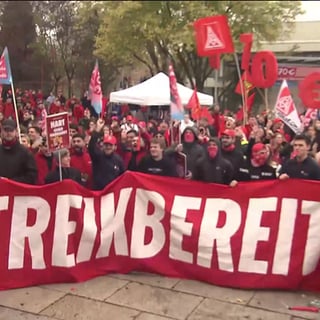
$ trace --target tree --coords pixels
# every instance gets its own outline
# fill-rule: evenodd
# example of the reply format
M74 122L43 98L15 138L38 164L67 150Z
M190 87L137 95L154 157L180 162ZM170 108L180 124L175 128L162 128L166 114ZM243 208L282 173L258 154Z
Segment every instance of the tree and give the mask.
M237 40L242 32L254 32L256 42L263 40L274 41L283 30L284 26L290 26L297 14L301 13L300 2L282 1L253 1L249 3L241 1L120 1L117 2L105 2L106 13L100 27L96 43L96 54L103 59L120 59L124 65L137 61L146 65L151 75L160 71L167 72L167 66L169 58L174 64L178 80L182 82L186 79L191 83L195 82L198 89L202 91L205 81L211 73L207 58L197 57L192 23L200 17L221 14L227 14L236 46L239 51L240 46Z
M80 44L80 31L77 27L77 12L79 5L79 3L75 1L33 1L34 11L37 17L37 24L41 38L41 45L44 51L46 51L51 63L54 68L52 73L55 81L55 89L57 89L58 84L62 78L64 73L67 79L68 87L68 96L71 97L73 89L72 84L76 71L79 66Z
M40 69L39 65L35 59L33 46L36 40L36 33L32 10L32 7L29 1L4 1L2 4L0 22L0 46L2 51L6 45L8 48L10 58L10 62L14 80L16 84L32 81L40 76Z
M105 10L103 1L91 1L89 2L80 2L78 10L77 28L79 31L79 45L81 49L79 55L79 62L80 66L76 71L76 77L82 85L82 91L87 90L93 68L97 57L94 55L95 43L95 39L97 35L103 15L105 14ZM119 68L121 65L116 59L110 62L107 58L102 61L99 61L99 67L101 78L101 83L104 94L109 91L119 72Z

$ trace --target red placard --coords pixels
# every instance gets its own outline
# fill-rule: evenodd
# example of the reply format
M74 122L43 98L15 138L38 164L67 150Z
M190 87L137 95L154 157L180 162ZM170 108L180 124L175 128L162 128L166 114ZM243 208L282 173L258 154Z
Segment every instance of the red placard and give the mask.
M251 55L251 51L253 40L253 34L251 33L245 33L240 35L240 42L244 44L243 52L242 56L241 67L242 69L247 71L249 68L250 61Z
M221 60L220 59L220 54L216 54L214 55L209 57L209 63L212 69L218 69L216 70L220 69Z
M48 115L46 118L46 127L47 135L48 147L50 151L55 151L64 148L69 148L70 144L69 124L69 120L68 113L65 112L63 113Z
M176 169L180 178L185 178L187 175L187 157L185 153L179 152L180 153L176 153L176 158L175 156L176 162Z
M198 54L200 56L211 56L218 53L234 53L234 47L233 42L228 22L227 17L223 15L218 15L209 17L201 18L194 22L194 26L196 34L196 39Z
M273 52L269 51L260 51L255 54L252 60L251 73L253 84L257 87L263 88L267 88L272 87L275 83L277 79L278 73L278 68L277 59Z
M310 74L300 83L299 88L299 95L301 99L305 106L309 108L320 109L320 72L315 72Z

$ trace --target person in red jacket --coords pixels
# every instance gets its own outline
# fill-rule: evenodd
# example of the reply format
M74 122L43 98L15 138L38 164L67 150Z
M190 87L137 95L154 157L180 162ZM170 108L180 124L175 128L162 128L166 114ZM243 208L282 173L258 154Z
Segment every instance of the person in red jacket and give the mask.
M4 118L7 119L9 118L16 119L13 103L11 98L8 98L4 104L3 110Z
M92 165L91 158L85 147L85 142L84 137L80 134L75 134L72 138L71 158L70 165L72 167L77 169L81 172L81 176L82 184L89 189L93 188L92 187Z
M44 137L41 146L40 144L39 150L35 155L35 159L38 171L37 183L35 184L40 185L44 185L45 183L45 178L48 174L48 173L53 171L56 167L58 164L55 158L48 148L47 142L45 138Z
M61 102L57 99L50 105L49 110L49 112L50 116L51 114L55 114L61 112Z

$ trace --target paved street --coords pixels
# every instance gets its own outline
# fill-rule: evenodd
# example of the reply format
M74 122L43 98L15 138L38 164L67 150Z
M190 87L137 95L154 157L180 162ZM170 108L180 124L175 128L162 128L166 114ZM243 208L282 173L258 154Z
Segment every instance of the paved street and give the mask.
M0 320L43 320L56 319L67 320L71 319L84 320L104 320L108 319L121 320L133 319L140 320L164 320L168 319L187 320L217 319L276 320L320 319L320 313L293 311L288 310L281 304L281 300L289 305L307 305L312 299L320 299L320 294L297 292L238 290L218 287L199 282L139 273L133 273L126 275L112 274L107 276L99 277L83 283L58 284L11 290L0 292Z

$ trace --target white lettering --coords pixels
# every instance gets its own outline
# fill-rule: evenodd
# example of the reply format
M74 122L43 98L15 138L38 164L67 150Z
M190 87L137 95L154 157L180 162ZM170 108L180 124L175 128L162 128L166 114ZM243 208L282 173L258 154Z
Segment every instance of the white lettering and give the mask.
M288 275L292 245L297 212L297 207L298 203L296 199L291 199L285 198L282 200L281 207L279 229L275 249L275 255L274 255L272 272L273 274Z
M201 205L201 198L191 197L175 196L174 201L171 212L170 244L169 257L173 259L178 260L185 262L192 263L193 261L193 254L190 252L182 249L183 236L186 235L190 236L192 234L192 230L193 224L185 221L186 216L188 209L193 210L199 210Z
M82 205L82 196L76 195L68 195L59 195L57 199L55 217L55 224L53 241L52 256L52 265L55 266L66 267L70 267L75 265L75 258L74 253L67 254L68 245L68 241L69 235L75 232L76 226L76 221L69 221L70 208L80 209Z
M76 261L78 263L90 260L95 241L96 236L97 232L97 226L95 220L94 202L94 198L83 198L84 204L85 204L84 208L83 219L83 228L79 245L77 253Z
M57 120L54 120L50 122L50 125L51 129L56 128L62 126L66 125L65 124L65 119L61 119Z
M320 231L320 202L310 201L302 201L301 213L305 215L310 215L308 232L307 237L307 241L305 247L305 253L303 263L303 275L307 275L315 270L319 260L320 254L320 248L319 244L320 238L319 239Z
M34 196L15 196L14 199L10 237L9 254L8 269L18 269L23 268L24 264L25 249L26 239L28 242L32 259L32 269L45 269L46 267L44 259L44 254L43 241L41 235L47 229L50 218L50 207L46 200L42 198ZM36 220L32 226L27 226L28 214L29 209L36 210Z
M112 239L114 239L114 245L116 254L119 255L128 256L128 242L126 233L125 222L125 216L129 200L132 192L132 188L126 188L121 190L117 207L115 210L114 192L101 197L101 231L100 246L96 256L97 258L106 257L109 255Z
M230 239L240 227L241 221L241 208L235 201L228 199L216 199L207 199L201 224L198 247L197 264L204 267L211 268L211 263L214 243L216 242L217 253L219 269L232 272L234 269ZM218 227L218 223L221 211L225 213L226 218L225 223L222 227Z
M134 215L132 230L131 247L131 257L136 258L147 258L155 256L163 247L165 243L165 231L161 221L163 219L165 211L165 199L157 192L140 189L136 189L136 193ZM152 232L152 238L147 245L145 242L145 236L147 228L151 228ZM153 214L149 214L148 209L150 202L154 207Z
M239 271L246 272L265 274L267 273L268 263L267 261L255 260L255 257L257 246L258 241L265 240L265 241L269 239L269 228L265 227L260 227L261 219L264 212L275 211L277 207L277 203L278 199L275 197L270 197L268 198L253 198L249 200L247 215L242 242L242 247L240 256L239 267Z

